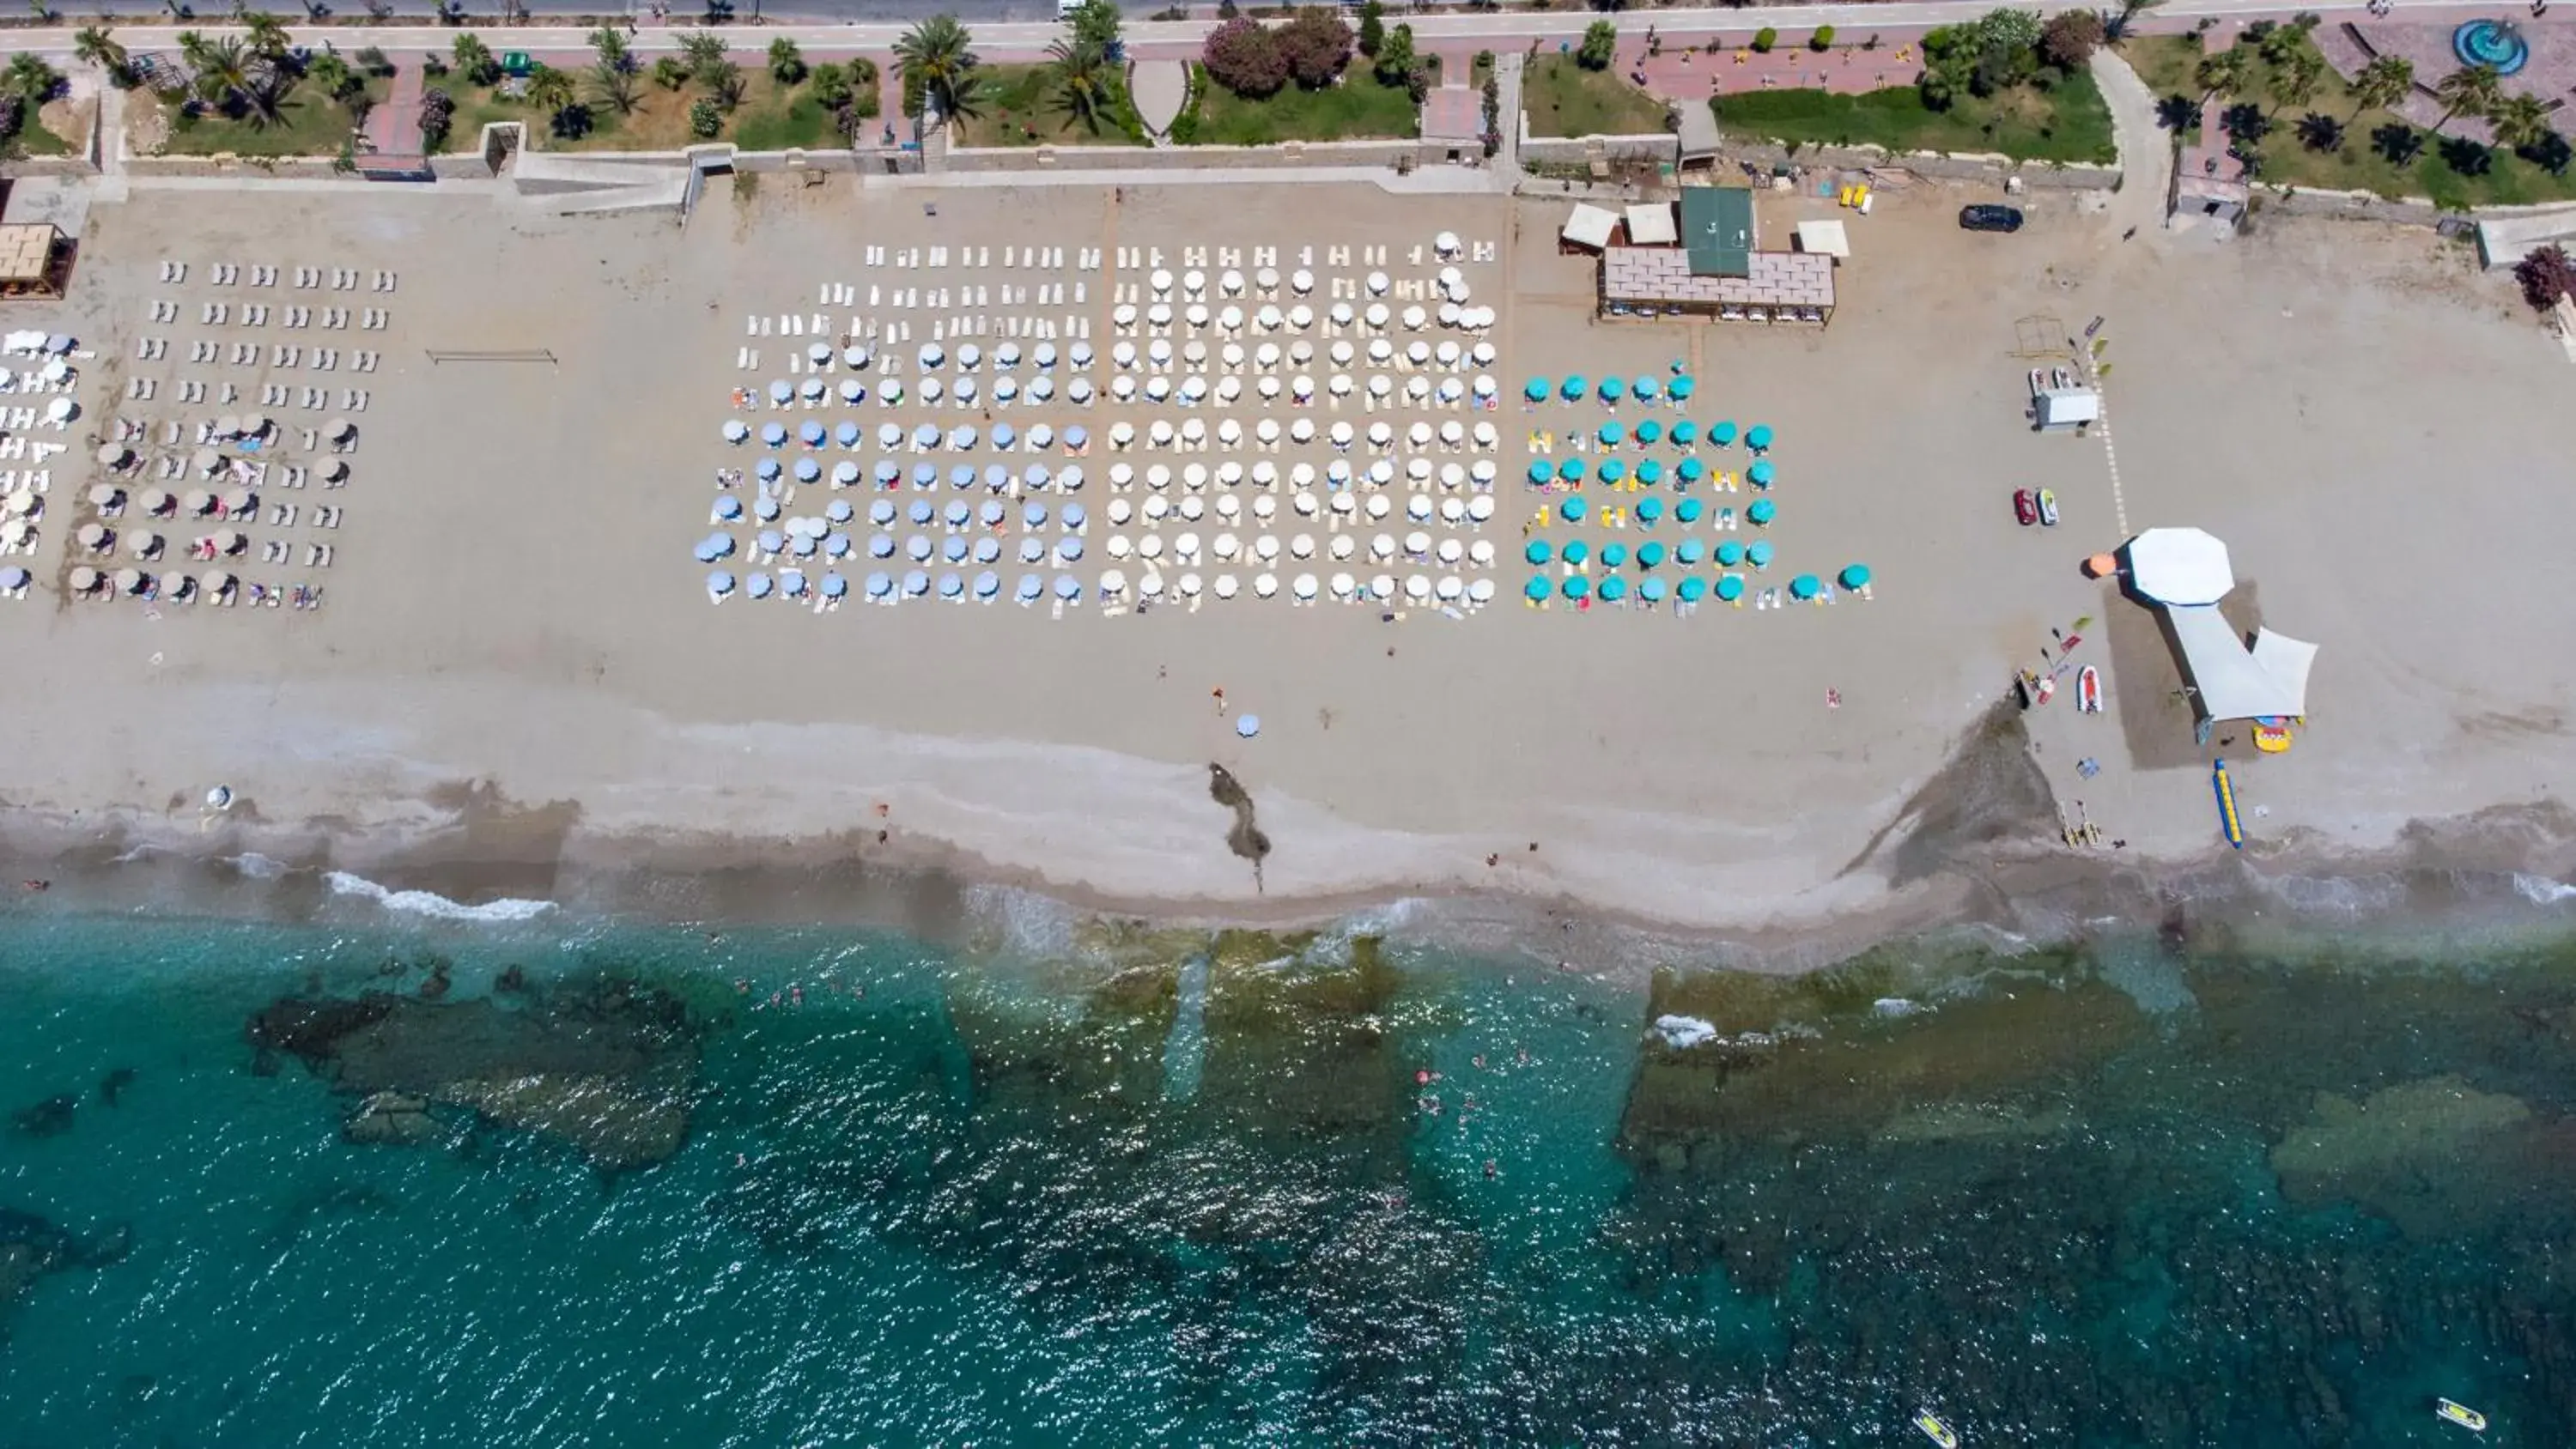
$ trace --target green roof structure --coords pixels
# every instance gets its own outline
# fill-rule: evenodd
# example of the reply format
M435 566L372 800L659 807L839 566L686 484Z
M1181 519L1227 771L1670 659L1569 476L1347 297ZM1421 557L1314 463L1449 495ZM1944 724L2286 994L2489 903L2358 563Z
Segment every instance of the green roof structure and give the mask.
M1754 236L1754 215L1752 191L1739 187L1684 187L1680 192L1681 240L1689 255L1689 265L1692 275L1742 278L1750 275Z

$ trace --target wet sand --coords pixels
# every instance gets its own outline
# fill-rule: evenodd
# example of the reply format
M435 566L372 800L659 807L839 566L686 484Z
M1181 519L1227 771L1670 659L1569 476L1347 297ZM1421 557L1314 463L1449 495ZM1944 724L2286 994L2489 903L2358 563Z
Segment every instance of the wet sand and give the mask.
M42 320L100 349L90 408L102 416L160 256L399 269L402 348L376 373L324 610L209 613L27 601L0 607L27 719L10 772L16 855L114 859L144 842L345 870L469 899L522 895L677 917L832 908L846 898L901 922L919 902L999 881L1091 906L1204 919L1305 920L1401 897L1458 900L1462 919L1596 918L1787 945L1834 919L1848 931L1975 916L2072 873L2144 886L2216 858L2205 765L2136 614L2076 568L2138 527L2195 522L2226 537L2271 626L2321 642L2310 727L2288 757L2231 752L2260 870L2453 858L2558 876L2571 864L2551 781L2567 775L2571 598L2547 585L2552 466L2573 441L2557 351L2460 252L2424 233L2322 225L2264 227L2229 249L2116 239L2070 203L2042 202L2018 238L1959 234L1947 193L1891 199L1857 228L1838 320L1824 334L1591 322L1586 265L1552 254L1561 202L1393 198L1362 188L958 191L924 217L918 192L856 194L835 184L713 198L684 231L663 220L560 220L479 198L146 193L93 211L74 299ZM918 605L819 616L739 601L711 609L687 555L726 453L712 441L747 311L811 310L815 279L858 275L857 246L1044 237L1053 246L1413 243L1442 227L1511 245L1498 374L1655 372L1688 357L1702 386L1693 414L1775 426L1783 558L1815 573L1869 561L1876 602L1672 615L1522 609L1507 566L1503 602L1471 619L1235 604L1126 617ZM2069 333L2104 314L2113 442L2029 436L2015 320L2049 314ZM2017 665L2086 614L2084 661L2106 663L2111 713L2034 715L2035 754L1996 749L1989 716ZM1242 781L1270 844L1257 879L1207 786L1212 762ZM2074 858L2054 842L2053 802L2077 799L2127 850ZM1507 404L1497 548L1515 558L1524 419ZM2046 533L2012 525L2013 486L2055 487L2067 522ZM556 365L430 365L430 350L546 349ZM1208 703L1215 686L1265 725L1247 742ZM1765 204L1765 236L1784 234L1796 203ZM197 804L219 782L237 797L220 818Z

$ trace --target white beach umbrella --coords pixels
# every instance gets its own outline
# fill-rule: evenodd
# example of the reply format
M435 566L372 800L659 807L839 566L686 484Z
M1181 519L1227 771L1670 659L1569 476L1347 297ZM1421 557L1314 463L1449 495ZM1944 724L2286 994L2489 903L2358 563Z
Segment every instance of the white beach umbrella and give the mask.
M1206 510L1204 499L1197 495L1184 495L1177 503L1177 512L1184 521L1197 522L1203 518Z
M1243 346L1237 342L1226 342L1219 352L1220 367L1228 371L1240 371L1246 363L1248 354Z
M1257 329L1266 332L1275 332L1285 324L1285 315L1277 305L1262 305L1255 314L1254 323Z
M1350 559L1357 552L1357 540L1352 534L1340 533L1332 537L1328 551L1331 557L1338 561Z
M1290 366L1302 369L1308 366L1315 356L1315 348L1312 341L1301 337L1292 340L1287 347L1287 359Z
M1356 590L1356 581L1349 572L1335 572L1329 581L1329 590L1336 599L1349 600Z
M1291 591L1299 601L1312 601L1317 595L1317 580L1312 573L1300 573L1292 582Z
M1466 522L1466 501L1456 496L1449 496L1440 500L1439 511L1442 522L1450 527L1458 527Z
M1160 534L1149 533L1139 538L1137 552L1140 557L1147 560L1161 559L1165 550L1165 542Z
M1229 561L1238 557L1241 545L1237 535L1231 532L1219 532L1212 541L1211 550L1213 557L1221 561Z
M1436 512L1436 505L1429 494L1422 492L1412 492L1407 495L1406 512L1409 520L1419 523L1430 521Z
M1201 554L1201 539L1197 533L1185 531L1177 535L1173 542L1173 552L1176 560L1184 564L1196 562Z
M1274 401L1282 395L1282 384L1277 376L1265 373L1256 379L1256 390L1261 398L1266 402Z
M1175 280L1172 272L1167 269L1158 268L1153 270L1149 278L1149 286L1156 295L1166 295L1171 291Z
M1275 515L1277 510L1277 502L1275 497L1269 494L1262 494L1253 499L1253 512L1256 520L1265 523L1269 522Z
M1369 585L1369 592L1374 599L1383 602L1391 600L1396 590L1395 580L1389 575L1381 574L1372 578Z
M1226 459L1219 463L1215 471L1215 480L1219 485L1230 488L1239 485L1243 479L1244 471L1242 463L1234 459Z
M1424 420L1414 420L1407 428L1407 447L1417 451L1431 447L1434 437L1434 431L1430 423ZM1416 459L1428 470L1428 460Z
M1439 428L1439 438L1442 445L1453 450L1464 447L1467 436L1465 426L1454 418L1443 422Z
M1121 369L1131 369L1137 364L1138 350L1132 342L1122 339L1113 344L1110 356L1114 366Z
M1118 569L1113 568L1103 571L1099 579L1099 588L1104 597L1115 598L1124 594L1127 586L1127 581L1124 572Z
M1378 373L1369 377L1368 391L1373 398L1382 400L1391 395L1394 386L1393 379L1388 374Z
M1489 603L1496 595L1497 590L1494 581L1489 578L1479 578L1468 583L1466 592L1470 603L1479 606Z
M1112 316L1113 327L1122 332L1133 330L1139 315L1137 307L1131 304L1119 304L1113 309Z
M1177 593L1184 598L1195 598L1201 593L1202 585L1201 576L1193 571L1180 574L1176 582Z
M1214 389L1217 403L1221 406L1229 405L1240 397L1242 389L1241 378L1228 375L1219 378Z
M1129 523L1134 515L1133 505L1129 499L1122 497L1115 497L1110 500L1106 509L1106 518L1111 525L1123 527Z
M1212 591L1219 600L1230 600L1237 596L1239 588L1236 576L1230 573L1218 574L1213 582Z
M1420 331L1429 324L1430 318L1426 309L1418 305L1410 305L1405 308L1401 318L1403 327L1410 331Z
M1371 341L1368 348L1369 360L1373 366L1383 367L1391 365L1396 355L1395 345L1389 338L1379 337Z
M1160 598L1164 591L1164 580L1159 572L1149 569L1140 576L1137 585L1137 590L1140 597L1148 600Z
M1349 339L1336 339L1329 346L1327 353L1334 366L1346 368L1354 364L1358 354L1357 349Z
M1418 404L1428 399L1431 389L1430 379L1426 376L1417 374L1406 380L1406 391L1408 398Z
M1123 560L1131 556L1134 547L1132 539L1123 534L1113 534L1107 540L1105 545L1107 553L1112 559Z
M1479 459L1471 466L1470 477L1481 488L1489 488L1497 481L1498 467L1491 459ZM1477 507L1478 500L1470 499L1469 505L1472 514ZM1490 498L1483 502L1489 514L1490 508ZM1488 514L1476 514L1480 519Z
M1497 551L1491 540L1479 539L1470 543L1469 556L1472 566L1482 569L1490 569L1495 565L1497 558Z
M1333 447L1346 448L1352 444L1355 429L1348 420L1336 420L1331 427L1330 437Z
M1371 296L1384 296L1391 288L1391 280L1387 273L1381 270L1373 270L1366 277L1366 287Z
M1111 396L1116 402L1125 403L1133 401L1139 393L1135 376L1128 373L1121 373L1114 376L1111 382Z
M1143 501L1142 512L1148 526L1158 525L1170 516L1171 504L1167 498L1159 495L1150 495Z
M1459 255L1462 250L1462 244L1456 233L1444 230L1436 233L1433 243L1435 254L1444 258Z
M1218 313L1216 323L1219 330L1229 334L1239 332L1244 325L1245 317L1242 309L1238 306L1229 304Z
M1386 327L1392 314L1390 308L1383 302L1371 302L1362 316L1365 325L1372 330L1380 330Z
M1384 520L1392 512L1393 504L1384 492L1370 494L1367 503L1367 513L1372 520Z
M1383 419L1372 421L1367 434L1371 448L1385 450L1393 446L1395 436L1392 424Z
M1301 560L1310 559L1315 551L1315 541L1313 535L1306 533L1300 533L1290 538L1289 551L1293 558Z
M1463 309L1454 301L1444 301L1438 308L1435 315L1438 323L1442 328L1459 328L1465 326Z
M1169 399L1172 392L1171 380L1167 375L1155 374L1147 378L1144 385L1144 395L1149 402L1162 403Z
M1219 291L1226 296L1240 296L1246 285L1244 274L1237 269L1227 268L1221 272L1218 281Z
M1269 534L1262 534L1254 541L1253 550L1256 557L1265 562L1275 560L1281 553L1281 544L1277 536Z
M1290 290L1298 295L1306 295L1312 291L1316 283L1314 275L1309 269L1299 268L1292 273L1289 280Z
M1358 313L1352 304L1346 301L1335 301L1329 306L1328 317L1333 325L1346 328L1356 324Z
M1256 574L1253 583L1253 591L1256 597L1265 599L1273 597L1278 591L1278 580L1274 574L1267 572Z
M1291 442L1297 444L1310 443L1316 435L1316 427L1312 418L1301 416L1291 420L1289 431Z
M1166 464L1155 463L1148 466L1145 475L1145 480L1149 488L1158 492L1167 488L1172 480L1172 471Z
M1477 367L1491 367L1498 358L1498 350L1491 342L1479 342L1470 349L1469 356Z
M1465 550L1462 542L1455 537L1440 539L1437 549L1437 556L1442 565L1453 568L1459 566L1463 559Z
M1186 271L1182 278L1182 290L1186 296L1199 296L1204 294L1207 284L1207 278L1204 271L1194 268Z
M1264 446L1276 446L1280 440L1283 430L1276 419L1264 417L1255 424L1254 435L1258 443Z
M1132 423L1124 419L1120 419L1112 424L1108 432L1108 439L1113 450L1124 450L1132 444L1135 436L1135 430ZM1117 482L1117 469L1113 466L1112 475L1113 482Z
M1392 483L1396 476L1396 467L1392 458L1379 458L1371 463L1367 472L1368 481L1374 486L1382 488Z
M1408 602L1417 604L1426 603L1430 600L1432 589L1430 581L1426 576L1416 574L1407 576L1404 582L1403 590Z
M1183 313L1183 320L1190 329L1204 329L1210 324L1210 310L1202 303L1194 302L1187 305Z
M1146 321L1149 328L1157 330L1168 329L1174 320L1174 310L1168 303L1156 302L1147 307Z
M1432 351L1428 344L1419 339L1407 345L1405 355L1407 363L1412 367L1419 368L1428 366L1432 357Z

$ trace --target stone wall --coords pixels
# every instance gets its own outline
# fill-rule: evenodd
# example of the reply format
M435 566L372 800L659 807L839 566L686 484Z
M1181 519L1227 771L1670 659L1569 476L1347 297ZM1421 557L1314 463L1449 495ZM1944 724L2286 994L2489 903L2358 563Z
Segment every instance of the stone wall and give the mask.
M1718 163L1722 169L1740 162L1765 167L1788 164L1852 169L1899 168L1933 179L1989 183L2000 187L2008 177L2017 177L2029 188L2078 190L2117 189L2124 175L2118 167L2016 161L1998 154L1893 153L1876 147L1789 146L1729 140Z
M1215 146L1113 147L950 148L945 155L944 170L955 172L1130 170L1164 171L1326 168L1393 168L1408 160L1418 165L1446 164L1446 146L1410 140L1297 143L1257 147Z
M1533 138L1524 136L1517 147L1521 162L1563 166L1584 166L1596 158L1611 162L1646 161L1669 165L1678 164L1679 138L1668 133L1636 135L1564 138Z

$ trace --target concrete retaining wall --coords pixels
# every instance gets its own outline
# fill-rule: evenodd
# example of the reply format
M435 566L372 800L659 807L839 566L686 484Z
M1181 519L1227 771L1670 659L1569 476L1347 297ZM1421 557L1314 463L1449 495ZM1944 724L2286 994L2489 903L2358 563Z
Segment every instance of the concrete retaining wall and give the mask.
M946 152L943 170L954 172L1129 170L1170 171L1341 167L1392 168L1409 159L1418 166L1446 162L1447 147L1410 140L1287 143L1265 147L1205 146L1105 147L952 148Z
M1582 166L1597 158L1611 162L1648 161L1663 164L1678 164L1679 138L1673 134L1658 133L1602 137L1550 138L1522 137L1517 148L1522 163Z
M2017 176L2026 187L2076 190L2117 189L2124 173L2117 167L2019 161L1997 154L1898 153L1872 147L1796 146L1730 140L1721 155L1721 166L1739 161L1765 167L1788 164L1848 168L1900 168L1931 179L1992 183L1999 186L2009 177Z

